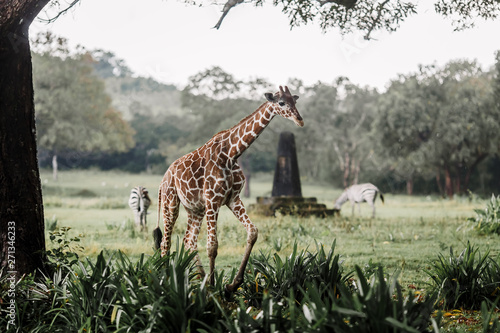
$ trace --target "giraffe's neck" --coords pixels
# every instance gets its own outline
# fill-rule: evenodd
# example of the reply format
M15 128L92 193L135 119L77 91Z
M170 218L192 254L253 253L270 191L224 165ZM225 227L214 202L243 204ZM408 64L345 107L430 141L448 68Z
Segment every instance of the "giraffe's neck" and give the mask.
M274 117L274 113L272 111L272 105L266 102L262 105L254 112L242 120L235 126L228 130L229 135L228 139L231 145L231 147L228 154L231 159L236 160L258 137Z

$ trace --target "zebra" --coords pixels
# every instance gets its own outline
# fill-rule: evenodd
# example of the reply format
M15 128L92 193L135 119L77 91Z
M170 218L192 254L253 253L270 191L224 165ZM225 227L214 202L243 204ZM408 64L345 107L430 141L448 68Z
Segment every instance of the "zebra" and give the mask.
M151 204L151 200L148 194L148 190L145 187L139 186L132 188L128 203L134 214L135 224L136 226L140 226L141 231L147 231L147 224L146 217L148 208Z
M334 208L340 210L341 206L348 200L351 202L352 208L352 214L354 215L355 204L357 204L360 211L359 203L366 202L372 207L372 217L375 218L375 208L374 203L376 199L378 193L383 204L384 202L384 198L382 192L374 185L370 183L361 184L353 185L344 190L340 197L336 200Z

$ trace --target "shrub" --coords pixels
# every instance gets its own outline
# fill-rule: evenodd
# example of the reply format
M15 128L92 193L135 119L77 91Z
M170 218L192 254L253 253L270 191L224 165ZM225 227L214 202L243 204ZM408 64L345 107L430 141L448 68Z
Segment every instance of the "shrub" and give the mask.
M149 260L140 260L135 267L128 259L120 261L120 271L124 273L124 277L117 286L117 296L113 311L116 315L111 317L111 324L116 323L117 332L133 332L146 331L169 332L195 332L199 329L207 329L211 327L217 327L217 320L220 314L212 296L208 292L205 286L206 280L201 281L197 279L198 274L195 270L193 264L194 253L185 251L183 247L168 258L159 258L159 251Z
M356 272L355 287L353 291L340 284L340 297L329 290L329 297L322 297L318 290L310 286L302 310L304 320L300 331L313 332L426 332L432 326L437 333L440 319L432 319L436 297L432 295L425 298L415 295L411 289L405 297L397 280L397 273L392 277L390 285L387 282L381 266L369 280L365 277L360 267L356 266Z
M476 216L467 220L473 224L475 229L485 234L494 234L492 233L500 234L500 195L496 197L493 194L491 198L484 209L475 209Z
M147 257L143 254L137 262L132 262L122 251L109 255L101 251L96 260L88 259L84 262L78 261L76 266L60 265L52 276L39 281L24 279L29 285L21 288L16 296L16 327L10 327L8 332L132 332L146 331L167 332L184 332L220 328L219 320L222 316L219 312L214 295L208 292L203 281L198 280L193 263L194 253L186 251L178 246L176 252L161 258L158 250L153 256ZM0 275L0 284L6 279ZM2 317L0 324L4 324Z
M489 308L487 300L481 303L481 313L483 328L483 333L496 333L500 332L500 324L498 314L496 310L498 307L498 299L493 303L489 302L490 304Z
M272 257L262 253L251 260L245 283L231 302L223 298L224 285L235 277L235 268L226 276L223 271L215 272L215 286L206 286L206 279L200 280L193 260L195 253L187 251L178 243L175 251L161 258L158 250L153 256L142 255L137 261L131 261L122 251L111 254L101 252L96 259L77 260L76 264L62 252L54 252L62 257L51 276L25 277L16 286L16 326L7 326L6 311L1 308L0 325L5 332L222 332L414 332L439 331L440 317L432 318L439 292L448 305L481 307L484 332L493 332L500 327L492 298L497 297L500 267L487 253L483 256L470 244L457 257L450 248L450 259L440 255L429 272L436 286L427 296L409 291L405 294L399 285L397 273L391 277L384 273L382 266L370 263L368 271L355 266L355 274L345 274L334 243L328 252L318 245L316 253L298 250L296 244L291 255L283 259L276 254ZM4 271L0 269L0 299L7 299L5 286L9 283ZM59 243L63 247L73 248L63 240Z
M78 262L79 257L77 252L81 252L83 248L77 244L82 236L74 237L68 239L68 233L71 228L69 227L61 227L56 230L49 231L49 239L53 247L45 252L49 260L48 265L55 271L61 267L66 269L69 269Z
M489 272L491 259L488 256L488 251L483 255L480 254L479 249L474 247L468 242L466 248L457 256L455 255L452 247L450 247L450 254L449 258L439 253L438 259L431 264L431 269L427 271L433 282L433 288L440 296L444 302L443 306L450 308L464 307L470 309L478 309L485 297L489 297L491 293L492 281L488 281L488 275L494 276L494 271Z
M260 253L256 256L251 258L249 267L245 279L246 282L241 286L241 293L244 299L254 306L261 307L265 293L269 293L269 296L277 302L285 302L291 291L298 303L303 299L307 282L314 283L320 290L324 290L328 289L337 290L337 285L344 283L350 278L351 274L345 274L339 256L334 253L336 243L334 241L328 253L325 252L322 246L317 246L318 250L315 254L305 250L298 251L296 243L289 257L282 259L276 252L271 259L269 254Z

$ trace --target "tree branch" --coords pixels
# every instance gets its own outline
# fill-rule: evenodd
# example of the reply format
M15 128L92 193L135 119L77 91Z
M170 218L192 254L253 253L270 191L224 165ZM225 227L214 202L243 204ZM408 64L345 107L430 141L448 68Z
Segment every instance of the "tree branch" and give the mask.
M67 7L62 10L59 11L56 16L49 18L45 19L39 18L39 20L47 23L51 23L55 21L61 16L63 15L76 5L80 0L72 0L67 6ZM60 4L57 1L56 5Z
M334 142L333 147L335 151L337 154L339 161L341 171L342 170L344 169L344 160L341 153L338 145L337 142Z
M223 12L221 17L217 23L214 27L215 29L219 29L225 17L231 9L232 8L237 5L243 2L245 0L228 0L224 7L222 11Z
M317 1L321 4L319 5L322 6L328 3L333 3L346 7L347 9L351 9L356 4L357 0L319 0Z
M372 32L376 27L379 22L380 24L380 19L385 5L390 2L387 0L377 6L377 16L373 21L368 30L364 38L366 40L370 40L370 35Z

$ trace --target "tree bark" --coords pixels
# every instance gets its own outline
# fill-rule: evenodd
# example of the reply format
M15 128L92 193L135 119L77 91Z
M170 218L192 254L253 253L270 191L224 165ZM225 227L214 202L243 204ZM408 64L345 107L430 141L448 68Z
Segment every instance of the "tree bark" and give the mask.
M440 175L440 171L439 169L436 173L436 180L441 196L444 196L444 191L441 181Z
M28 27L48 0L13 0L11 1L0 1L0 58L0 246L1 250L0 257L1 266L17 276L31 273L39 269L44 270L45 256L44 220L42 196L37 157L31 56L28 36Z
M462 194L461 179L460 170L457 170L457 176L455 178L454 185L455 183L454 192L454 193L461 194Z
M58 165L57 156L58 155L54 154L52 160L53 176L53 180L57 181L58 177Z
M453 198L453 193L454 195L453 188L453 183L451 175L448 167L445 167L444 172L445 170L445 192L446 194L450 199Z
M413 192L413 184L414 186L413 178L409 178L411 179L407 179L406 182L407 194L410 196L412 196Z
M353 185L354 184L358 184L359 180L359 176L360 170L361 159L354 163L355 160L353 158L353 163L355 164L354 173Z
M350 157L348 153L346 151L344 158L344 165L343 182L344 188L347 188L349 185L348 179L349 181L350 166L351 162L350 161Z
M488 155L487 153L483 153L485 154L480 154L476 160L475 159L474 163L467 168L464 180L464 189L467 190L469 189L469 184L470 178L475 169L479 163L483 161Z

